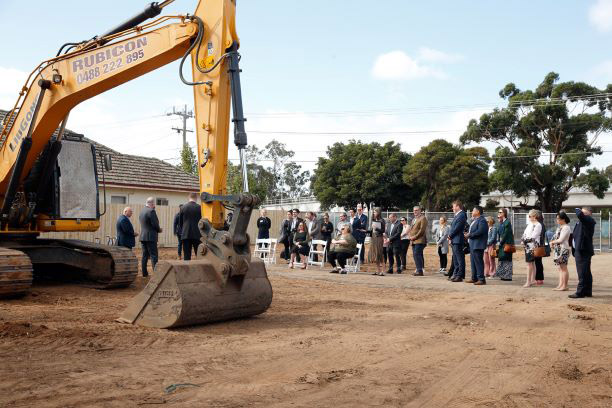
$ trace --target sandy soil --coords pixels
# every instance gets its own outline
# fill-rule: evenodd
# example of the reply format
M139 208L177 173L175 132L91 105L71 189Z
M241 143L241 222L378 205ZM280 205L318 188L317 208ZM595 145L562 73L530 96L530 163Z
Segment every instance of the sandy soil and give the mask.
M595 290L593 299L571 301L566 294L551 291L557 276L550 259L545 259L546 286L523 290L524 263L515 261L515 282L490 281L485 287L449 282L433 272L422 278L403 275L380 277L363 274L337 276L316 268L305 271L288 270L283 264L269 268L275 296L269 312L254 318L170 331L128 326L113 321L144 284L140 278L132 288L114 291L98 291L71 285L39 284L23 299L0 302L0 406L41 407L126 407L135 406L220 407L347 407L370 406L459 407L612 407L612 325L610 307L612 300L611 253L594 257ZM432 247L426 251L429 270L438 269ZM575 285L575 270L572 263L570 284ZM172 250L164 250L164 257L172 257Z

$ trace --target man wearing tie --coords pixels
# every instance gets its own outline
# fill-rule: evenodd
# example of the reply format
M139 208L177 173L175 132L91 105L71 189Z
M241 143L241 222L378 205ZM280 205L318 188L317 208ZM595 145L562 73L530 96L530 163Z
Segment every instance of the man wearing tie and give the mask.
M393 274L394 259L397 266L397 273L402 274L401 267L401 234L403 227L397 219L397 215L393 213L388 216L390 221L387 227L386 232L387 237L386 239L388 246L388 251L389 269L386 273Z
M485 219L482 215L483 210L481 206L475 206L472 212L472 221L470 225L469 230L465 235L470 248L471 274L472 275L471 280L466 280L465 283L472 283L475 285L485 285L486 283L484 273L484 251L487 245L488 231L488 225Z
M465 277L465 255L463 250L465 243L464 231L467 219L465 212L463 210L461 201L455 200L452 205L454 214L449 235L449 239L451 243L453 252L452 254L452 258L454 270L454 275L448 278L454 282L461 282Z
M579 282L575 294L569 295L569 298L575 298L592 297L592 285L591 262L591 258L594 254L593 241L594 230L596 223L592 216L592 209L589 207L584 207L581 209L576 207L575 212L578 218L578 221L574 228L573 235L573 253L576 261L576 265Z

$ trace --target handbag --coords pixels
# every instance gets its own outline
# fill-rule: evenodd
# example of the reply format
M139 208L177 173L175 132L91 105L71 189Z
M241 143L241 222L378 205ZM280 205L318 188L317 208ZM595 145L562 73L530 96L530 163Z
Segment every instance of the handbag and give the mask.
M504 252L512 254L512 253L516 253L516 246L513 244L505 244L504 247Z
M498 256L498 252L495 246L493 246L489 248L489 256L494 258Z
M551 253L551 250L550 245L548 241L548 238L544 233L545 237L545 245L539 246L534 249L534 257L538 257L541 258L545 257L549 257Z

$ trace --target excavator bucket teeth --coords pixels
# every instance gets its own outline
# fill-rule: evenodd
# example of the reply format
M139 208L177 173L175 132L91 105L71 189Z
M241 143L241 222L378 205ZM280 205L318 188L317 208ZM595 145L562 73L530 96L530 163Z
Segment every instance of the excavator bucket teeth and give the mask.
M267 276L264 263L258 259L251 260L247 274L230 277L224 285L222 276L207 259L194 261L159 261L151 279L142 292L135 297L117 321L124 323L128 323L157 328L171 328L208 323L252 316L265 312L271 304L272 296L272 288Z

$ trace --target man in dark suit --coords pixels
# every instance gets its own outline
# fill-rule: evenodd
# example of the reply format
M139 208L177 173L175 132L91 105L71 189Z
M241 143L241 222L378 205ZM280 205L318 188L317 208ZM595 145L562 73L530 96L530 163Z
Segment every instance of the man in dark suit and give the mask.
M128 219L132 216L133 212L132 207L127 207L123 210L123 214L118 218L116 225L117 235L117 245L125 247L131 249L135 246L135 238L139 233L135 233L131 221Z
M591 259L594 254L593 241L594 230L596 223L592 216L592 209L589 207L584 207L581 209L576 207L575 212L578 218L578 221L573 230L573 249L579 281L575 294L569 295L569 298L575 298L592 297L592 284Z
M143 277L148 277L147 264L150 257L151 260L153 271L158 260L158 249L157 251L158 234L162 232L157 215L155 211L155 200L153 197L149 197L146 202L146 205L141 212L139 216L139 220L141 225L141 232L140 239L142 247L142 261L141 259L142 273Z
M201 212L201 206L197 203L198 193L190 193L189 198L189 202L183 205L180 214L182 229L182 233L181 237L183 244L183 248L184 260L191 260L191 248L197 257L197 249L200 243L201 235L198 225L199 222L202 217Z
M353 224L354 232L354 236L359 244L364 245L366 236L366 233L368 229L368 218L363 212L363 208L361 204L357 204L357 213ZM363 263L364 261L365 250L361 250L360 261Z
M397 218L396 214L393 213L389 215L389 222L386 228L386 233L388 244L387 250L388 252L389 267L387 273L393 274L394 259L397 266L397 273L402 274L401 265L401 235L403 227Z
M452 222L448 240L451 242L453 252L452 256L454 271L454 275L448 278L454 282L461 282L465 277L465 255L463 251L465 243L464 230L466 225L467 217L463 210L461 201L456 200L452 203L454 215Z
M485 285L486 283L484 272L484 251L487 246L488 230L488 225L484 217L482 216L483 210L481 206L474 206L472 213L472 221L468 231L465 235L470 248L471 274L472 275L470 280L466 280L466 283L472 283L475 285Z
M181 203L179 206L179 212L175 215L173 223L173 232L176 237L177 237L178 245L178 259L182 259L182 241L181 237L182 233L182 228L180 216L180 209L181 211L183 205Z

